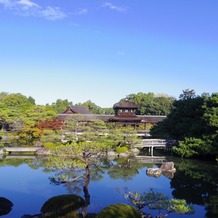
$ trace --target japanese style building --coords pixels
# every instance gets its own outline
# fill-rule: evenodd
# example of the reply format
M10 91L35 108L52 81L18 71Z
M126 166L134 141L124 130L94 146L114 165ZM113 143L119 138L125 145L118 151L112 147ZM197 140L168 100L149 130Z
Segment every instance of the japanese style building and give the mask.
M82 106L72 106L74 105L70 106L61 114L92 114L88 109Z
M94 119L100 119L104 121L105 122L112 122L116 124L114 125L121 126L129 126L140 127L140 129L147 129L147 125L155 125L156 123L161 121L166 118L166 116L150 115L136 115L135 113L139 106L134 104L131 102L127 100L114 104L113 108L116 114L112 115L106 115L92 114L89 110L82 106L69 106L63 113L59 114L57 119L62 120L70 119L74 119L79 116L82 121L90 121Z
M125 100L125 101L117 103L113 106L113 108L115 112L115 116L111 117L109 120L109 122L114 122L117 124L115 125L130 126L139 126L142 120L142 118L135 115L135 110L139 108L139 106L132 103L132 102Z

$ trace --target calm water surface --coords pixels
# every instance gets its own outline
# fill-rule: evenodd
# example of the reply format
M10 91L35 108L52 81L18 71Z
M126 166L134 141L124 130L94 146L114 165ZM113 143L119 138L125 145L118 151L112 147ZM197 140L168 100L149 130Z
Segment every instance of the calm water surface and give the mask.
M99 168L94 167L90 167L91 171L91 177L88 189L90 196L90 203L88 206L88 213L99 213L105 207L112 204L121 203L129 203L124 196L124 190L127 190L142 193L148 191L152 188L156 191L166 195L170 198L185 199L187 203L193 205L195 209L195 213L190 215L181 215L171 214L167 217L183 218L192 217L201 218L205 217L212 218L218 218L218 167L216 163L203 162L177 159L173 159L176 169L176 173L170 178L163 175L157 178L146 175L146 169L152 167L161 166L157 163L140 163L135 160L122 159L118 159L113 161L102 161ZM57 177L57 171L48 169L48 164L43 160L35 157L27 158L13 158L9 156L5 159L0 159L0 197L4 197L12 202L13 206L10 212L4 215L1 211L1 204L0 207L0 216L7 218L20 218L27 214L32 215L39 214L43 204L52 197L67 194L75 194L84 198L83 187L86 182L82 178L71 183L56 185L52 183L50 178ZM146 207L145 211L157 216L158 211L149 211ZM73 172L66 172L67 175L73 174Z

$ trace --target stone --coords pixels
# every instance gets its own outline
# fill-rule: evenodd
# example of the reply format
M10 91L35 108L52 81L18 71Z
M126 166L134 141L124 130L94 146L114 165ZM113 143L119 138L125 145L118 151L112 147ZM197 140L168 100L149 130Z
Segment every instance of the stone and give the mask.
M108 151L107 154L107 156L112 157L110 156L114 157L117 156L117 153L114 151Z
M131 150L130 148L130 152L135 155L139 154L140 152L140 150L136 148L132 148Z
M162 171L160 168L149 168L146 170L146 174L149 176L159 177L161 175Z
M41 155L50 155L51 153L49 149L45 148L41 148L41 149L36 150L35 154L40 156Z
M42 147L42 145L40 141L37 141L34 145L34 147Z
M174 162L165 162L161 165L160 169L163 171L175 172L176 170L174 166Z
M176 172L170 171L162 171L162 175L166 177L166 178L170 178L171 179L174 177L174 173Z
M117 156L122 157L128 157L129 155L130 154L126 152L124 153L119 153L119 155Z

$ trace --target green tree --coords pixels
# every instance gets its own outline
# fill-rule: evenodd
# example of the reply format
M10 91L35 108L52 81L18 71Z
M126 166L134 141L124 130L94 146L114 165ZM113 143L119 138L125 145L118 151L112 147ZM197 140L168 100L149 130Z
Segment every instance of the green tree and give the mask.
M111 146L115 149L118 147L122 147L124 146L130 149L131 148L136 144L137 144L141 141L140 140L137 136L137 131L132 127L119 127L121 128L110 129L110 130L106 137L105 136L105 141L107 141L107 143L111 144Z
M73 104L72 101L70 103L66 98L65 100L57 99L55 103L52 104L53 107L57 114L64 112L67 108Z
M155 95L156 94L150 92L148 93L144 93L140 92L136 94L131 94L126 97L128 100L135 104L139 106L139 107L136 112L136 114L141 115L168 115L170 112L171 111L173 102L175 99L166 95L161 94Z
M166 196L160 193L156 192L152 189L151 189L147 192L145 192L141 194L136 192L127 192L126 190L125 196L130 202L130 203L136 207L139 212L143 215L143 210L146 206L147 208L155 210L159 210L159 213L157 217L167 217L170 213L183 214L189 214L194 213L194 210L192 206L187 205L186 201L184 199L180 200L176 199L170 199Z
M179 99L184 100L190 99L191 98L195 98L196 97L195 92L192 88L192 90L186 89L182 91L184 92L181 94L180 93Z
M10 93L4 92L0 92L0 101L6 96Z
M207 141L210 145L211 151L209 152L215 156L218 156L218 93L213 93L211 96L211 97L206 98L206 100L203 107L206 110L204 114L204 119L206 123L205 134L205 141Z
M33 126L43 121L55 119L57 116L57 114L53 107L51 106L36 105L32 107L25 111L24 117L26 125L27 124Z
M215 93L210 96L205 94L200 96L195 96L192 89L190 94L188 89L188 93L184 93L182 98L174 102L174 108L171 112L166 119L159 123L151 129L151 135L154 137L160 137L171 138L179 140L179 146L172 148L174 152L183 157L213 156L215 159L218 155L218 93Z
M33 97L29 96L28 98L29 102L33 105L37 105L35 103L35 99Z
M90 100L89 100L85 102L81 104L82 103L75 104L78 106L82 106L88 109L91 113L96 114L102 114L103 112L100 106L98 106Z
M1 99L0 104L0 116L1 124L0 122L1 129L5 130L6 131L18 131L22 128L24 123L24 119L23 117L26 111L27 110L34 106L30 103L30 102L27 97L19 93L15 94L10 94L6 95Z
M162 137L167 135L167 137L179 140L183 140L186 137L201 137L205 129L205 122L202 118L205 110L202 106L203 106L204 100L206 98L201 97L197 97L193 98L181 99L173 102L173 109L166 119L159 123L151 129L151 132L152 136L158 137Z

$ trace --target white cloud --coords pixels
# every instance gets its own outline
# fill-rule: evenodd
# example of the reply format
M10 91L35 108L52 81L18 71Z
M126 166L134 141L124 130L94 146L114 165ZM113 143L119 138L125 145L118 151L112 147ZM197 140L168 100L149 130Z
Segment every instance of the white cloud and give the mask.
M59 7L53 7L49 6L45 7L42 7L31 0L0 0L0 5L4 5L3 6L5 10L9 10L16 14L23 16L30 16L39 17L43 17L50 20L58 20L63 19L68 16L67 15L67 14L62 11Z
M101 6L107 8L108 8L115 11L121 12L125 12L128 10L124 7L118 6L113 5L112 3L106 2Z
M20 5L25 8L38 7L39 7L36 3L32 2L29 0L20 0L16 3L19 5Z
M44 17L50 20L57 20L64 19L67 15L58 7L53 7L47 6L47 8L46 9L42 9L40 12L40 13L42 16L43 17Z
M85 8L81 8L83 9L80 9L73 14L77 15L83 15L87 13L89 11Z

